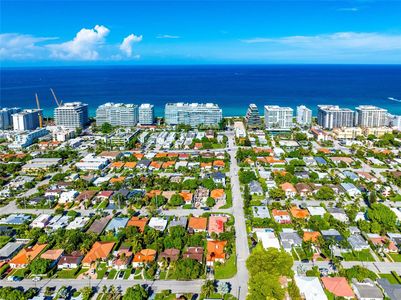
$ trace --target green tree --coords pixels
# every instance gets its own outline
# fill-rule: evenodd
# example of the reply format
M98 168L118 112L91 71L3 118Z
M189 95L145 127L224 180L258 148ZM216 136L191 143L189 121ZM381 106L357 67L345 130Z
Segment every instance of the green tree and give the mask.
M45 259L39 258L37 258L30 263L29 266L30 271L34 274L45 274L50 264L50 261Z
M215 284L213 280L206 280L204 284L202 286L201 290L202 296L203 294L206 298L208 297L215 292Z
M384 205L380 203L373 203L368 210L368 217L372 222L376 222L381 225L386 231L395 230L397 218L395 214L391 209Z
M284 199L285 197L285 192L280 188L273 188L269 190L269 196L274 199Z
M327 186L324 186L320 188L316 194L316 198L320 200L330 200L334 199L334 190L331 188Z
M101 126L101 131L103 134L107 134L112 132L113 128L112 125L106 122L107 123L103 123Z
M169 204L173 206L179 206L185 203L184 202L184 201L182 196L178 194L174 194L170 199Z
M122 298L124 300L144 300L148 299L148 293L145 288L141 285L137 284L137 285L128 288Z
M208 197L206 201L206 205L209 207L213 207L216 203L215 199L211 197Z
M246 262L247 267L251 276L264 272L275 275L279 276L281 275L286 276L290 276L292 273L293 258L287 252L283 251L273 248L263 249L262 247L258 248L257 246L248 258Z
M178 280L186 280L199 278L201 274L203 269L201 264L198 261L190 259L183 259L177 261L175 271L175 275Z
M251 300L256 299L279 299L279 300L283 299L285 294L285 290L280 286L278 275L274 275L267 272L261 272L250 277L249 283L249 293L247 299Z

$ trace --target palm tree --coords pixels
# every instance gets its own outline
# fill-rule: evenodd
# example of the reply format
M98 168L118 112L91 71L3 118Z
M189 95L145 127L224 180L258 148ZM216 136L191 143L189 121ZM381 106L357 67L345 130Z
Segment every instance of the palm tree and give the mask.
M206 280L204 284L201 289L202 293L205 297L209 297L213 292L214 294L215 289L214 282L213 280Z

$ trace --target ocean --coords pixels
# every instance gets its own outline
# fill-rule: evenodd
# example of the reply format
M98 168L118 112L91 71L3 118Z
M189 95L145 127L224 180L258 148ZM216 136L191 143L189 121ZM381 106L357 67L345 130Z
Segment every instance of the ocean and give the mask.
M90 115L94 117L97 106L106 102L141 103L151 103L155 105L156 115L163 116L165 102L213 102L219 104L225 116L233 116L244 115L249 104L256 103L262 115L264 105L278 105L294 107L303 104L311 108L315 114L317 104L334 104L350 108L360 105L375 105L388 109L390 113L401 114L401 103L387 98L401 99L401 65L202 65L200 66L113 66L91 67L0 68L0 107L18 106L25 108L36 108L35 93L39 94L40 104L46 116L52 116L56 104L49 89L53 88L58 98L64 102L81 101L89 104Z

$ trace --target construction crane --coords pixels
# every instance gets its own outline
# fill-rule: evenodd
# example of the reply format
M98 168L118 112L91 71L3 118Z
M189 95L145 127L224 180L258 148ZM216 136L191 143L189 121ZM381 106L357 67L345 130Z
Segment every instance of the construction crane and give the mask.
M43 123L42 112L41 114L39 99L37 93L35 93L36 102L38 111L39 123L39 127L41 128L43 127Z
M62 104L62 100L59 102L53 89L51 87L50 90L57 105L59 108Z

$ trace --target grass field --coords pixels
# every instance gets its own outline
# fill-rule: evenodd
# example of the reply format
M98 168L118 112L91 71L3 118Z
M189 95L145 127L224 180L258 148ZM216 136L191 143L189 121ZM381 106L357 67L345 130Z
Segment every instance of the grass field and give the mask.
M75 274L77 271L77 269L64 269L66 270L61 270L56 274L57 278L66 279L72 279L76 278L77 275Z
M108 279L114 279L117 273L118 272L114 269L112 269L109 274Z
M360 251L353 251L346 253L342 253L342 255L345 261L364 261L371 262L375 261L369 250L364 250Z
M390 253L389 256L391 256L391 257L394 261L395 262L401 262L401 254L394 253Z
M219 265L216 265L215 270L215 279L228 279L233 277L237 272L236 259L236 255L232 254L230 258L223 264Z

